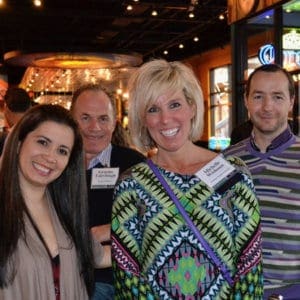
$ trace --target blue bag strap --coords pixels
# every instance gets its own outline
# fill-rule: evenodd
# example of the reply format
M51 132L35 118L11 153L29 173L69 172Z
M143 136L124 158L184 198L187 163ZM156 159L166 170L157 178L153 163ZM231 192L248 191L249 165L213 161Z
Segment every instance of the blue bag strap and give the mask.
M224 277L230 286L234 286L233 285L234 282L226 265L217 257L215 253L207 242L196 227L192 220L190 218L182 205L172 190L163 177L160 173L158 169L152 161L153 160L147 159L147 163L153 172L159 180L173 201L185 221L192 230L197 238L201 243Z

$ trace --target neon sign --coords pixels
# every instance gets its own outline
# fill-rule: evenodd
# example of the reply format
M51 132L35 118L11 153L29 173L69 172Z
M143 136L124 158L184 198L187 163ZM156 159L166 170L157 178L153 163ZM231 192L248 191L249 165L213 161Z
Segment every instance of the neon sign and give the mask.
M283 45L283 49L300 49L300 34L295 31L297 30L292 30L292 31L287 33L283 35L282 39Z
M259 49L258 57L259 61L263 64L270 64L274 63L275 59L275 49L273 45L271 44L267 44L263 46Z
M283 50L283 66L287 69L291 69L300 68L300 50ZM263 64L270 64L274 63L275 59L275 49L273 45L271 44L266 44L260 48L258 54L258 58L262 65Z

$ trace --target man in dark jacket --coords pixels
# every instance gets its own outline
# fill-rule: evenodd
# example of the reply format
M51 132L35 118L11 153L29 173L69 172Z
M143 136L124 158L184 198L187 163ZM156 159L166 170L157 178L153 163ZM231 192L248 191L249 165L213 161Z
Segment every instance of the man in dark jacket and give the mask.
M86 160L88 192L90 227L94 239L104 245L110 245L110 227L113 196L113 190L116 182L120 174L133 165L143 161L145 157L140 153L130 148L112 144L112 138L116 123L116 111L114 101L102 87L98 85L89 84L81 87L73 94L71 109L73 116L78 122L83 138ZM100 300L113 299L113 281L112 270L109 265L107 268L95 269L95 277L96 285L93 300Z

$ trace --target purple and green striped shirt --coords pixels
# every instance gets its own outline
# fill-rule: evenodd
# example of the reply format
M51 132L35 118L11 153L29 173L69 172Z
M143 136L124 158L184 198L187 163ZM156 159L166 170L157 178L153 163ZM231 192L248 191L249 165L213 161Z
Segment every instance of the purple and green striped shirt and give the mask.
M300 284L300 138L292 134L289 128L288 128L272 142L266 153L261 153L255 145L252 136L246 139L237 144L230 147L224 151L225 156L235 155L243 159L247 165L251 172L259 201L261 211L262 227L263 262L264 272L265 288L273 288L283 286L290 284Z

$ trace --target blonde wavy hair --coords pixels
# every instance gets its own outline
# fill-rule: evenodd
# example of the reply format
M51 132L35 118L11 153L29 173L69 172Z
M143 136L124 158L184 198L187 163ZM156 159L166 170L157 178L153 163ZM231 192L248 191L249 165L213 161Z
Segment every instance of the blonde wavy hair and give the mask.
M161 59L157 59L145 63L132 74L128 83L129 93L129 128L132 141L135 146L143 152L146 152L156 147L155 141L151 137L145 125L145 118L146 112L149 108L155 102L158 97L167 92L175 92L182 91L189 105L194 106L195 112L193 119L191 121L191 125L190 140L195 141L201 137L203 129L203 117L204 113L203 94L199 83L192 69L183 63L177 61L171 62Z

